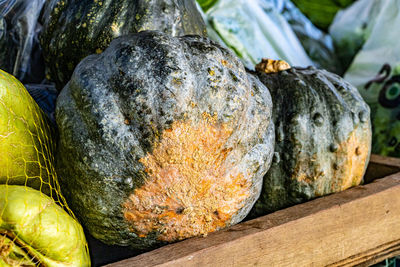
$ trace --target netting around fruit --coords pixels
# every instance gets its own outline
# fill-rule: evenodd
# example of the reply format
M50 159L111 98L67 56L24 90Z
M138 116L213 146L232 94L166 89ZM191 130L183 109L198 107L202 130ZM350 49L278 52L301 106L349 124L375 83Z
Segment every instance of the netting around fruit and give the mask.
M65 263L69 266L85 266L90 264L87 245L82 228L69 208L61 192L54 166L55 138L55 131L51 127L47 118L20 82L12 76L0 70L0 266L33 266L40 265L51 266L55 264Z

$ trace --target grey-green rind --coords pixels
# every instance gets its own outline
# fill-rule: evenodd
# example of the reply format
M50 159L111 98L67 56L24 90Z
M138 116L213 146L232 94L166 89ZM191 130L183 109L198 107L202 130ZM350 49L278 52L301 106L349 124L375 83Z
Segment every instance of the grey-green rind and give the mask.
M247 215L260 193L263 177L271 164L274 142L274 127L271 120L272 104L268 90L258 79L247 74L241 62L231 52L200 36L173 37L160 32L141 32L116 39L102 54L89 56L78 65L70 81L61 92L57 102L56 117L60 135L57 157L57 169L63 192L73 210L93 236L109 244L128 245L141 249L160 245L157 232L140 238L130 230L130 226L123 216L123 203L134 190L144 184L147 174L139 160L152 151L155 138L176 121L201 122L204 113L217 115L217 123L233 126L233 132L224 146L232 150L226 160L243 173L249 173L250 193L243 206L232 218L227 226L239 222Z
M321 196L340 191L347 178L344 174L350 166L346 165L347 156L356 153L351 151L336 153L339 149L346 150L347 140L354 138L362 147L366 159L359 172L364 173L368 163L371 147L371 134L370 111L368 106L361 97L356 88L335 74L309 67L310 68L292 68L288 70L270 74L258 73L261 82L269 88L274 103L273 114L273 120L275 124L276 138L275 150L273 162L264 179L262 192L251 213L252 216L259 216Z
M51 80L55 81L58 89L60 91L70 78L76 65L88 55L100 52L107 48L111 41L116 37L145 30L158 30L174 36L179 36L189 34L206 35L206 30L204 22L193 0L94 0L60 0L56 1L49 1L44 12L44 27L40 37L41 44L45 61Z

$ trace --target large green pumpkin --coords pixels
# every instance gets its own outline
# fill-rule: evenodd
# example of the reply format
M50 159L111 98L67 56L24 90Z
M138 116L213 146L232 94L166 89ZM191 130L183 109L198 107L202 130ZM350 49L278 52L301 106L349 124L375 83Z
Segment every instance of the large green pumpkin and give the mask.
M68 82L76 65L86 56L103 51L110 43L116 37L145 30L158 30L176 36L188 34L206 35L206 30L204 22L193 0L78 0L53 0L48 2L44 12L45 16L44 28L41 35L41 43L45 60L51 79L55 81L59 90Z
M171 242L194 236L203 235L239 222L245 217L259 196L263 176L269 168L273 153L274 125L270 122L272 105L269 91L254 77L248 76L241 62L230 52L203 37L196 36L174 37L158 32L142 32L116 39L102 54L89 56L78 65L70 81L61 92L57 102L56 118L60 133L57 166L63 190L72 208L93 236L109 244L129 245L139 248L144 248L167 242Z
M344 190L361 183L366 169L370 154L371 146L371 134L370 111L355 87L351 85L335 74L313 68L291 68L280 61L265 61L257 66L258 76L263 84L269 88L274 104L273 112L276 134L276 139L274 159L270 169L264 178L263 191L252 212L253 215L261 215L317 197Z

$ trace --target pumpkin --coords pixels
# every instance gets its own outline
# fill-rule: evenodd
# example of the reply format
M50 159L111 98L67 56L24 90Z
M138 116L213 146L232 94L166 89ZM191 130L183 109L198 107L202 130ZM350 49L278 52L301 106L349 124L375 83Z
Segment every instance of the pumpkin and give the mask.
M264 60L256 66L257 74L263 84L269 88L274 103L273 114L273 120L275 124L276 138L274 158L270 169L264 178L262 193L251 214L260 215L299 203L317 197L344 190L361 183L368 163L371 149L371 134L370 111L355 87L336 75L313 67L303 68L291 67L282 61Z
M206 30L204 22L193 0L132 0L52 0L47 3L44 13L45 14L44 27L40 39L46 64L50 78L55 81L59 91L68 82L76 65L86 56L103 51L115 37L146 30L158 30L176 36L190 34L206 35Z
M0 184L11 184L26 185L38 189L45 193L49 194L51 189L57 189L57 182L54 173L54 144L52 141L52 130L49 124L49 120L29 94L23 85L13 76L1 70L0 71L0 173Z
M60 176L60 182L69 204L92 235L108 244L128 245L142 249L195 236L200 236L242 221L260 194L262 178L268 169L273 155L274 133L271 115L272 104L269 92L255 77L248 76L241 62L231 52L200 36L173 37L160 32L145 31L140 33L117 38L102 54L88 56L77 66L71 79L59 95L56 107L56 120L59 128L60 138L57 155L57 170Z
M90 260L85 237L83 230L80 224L49 197L34 189L22 186L12 185L0 185L0 266L80 266L78 267L90 266Z

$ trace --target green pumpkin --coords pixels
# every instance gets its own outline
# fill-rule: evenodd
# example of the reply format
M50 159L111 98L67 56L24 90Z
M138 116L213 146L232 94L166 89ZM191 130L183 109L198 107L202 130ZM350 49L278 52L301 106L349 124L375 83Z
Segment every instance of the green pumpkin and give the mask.
M57 169L66 198L74 211L93 236L108 244L129 245L136 248L146 248L195 236L203 236L210 232L238 223L247 215L260 193L262 178L268 169L273 156L274 132L271 117L272 104L269 92L256 78L248 75L240 61L231 52L200 36L172 37L162 32L145 32L116 38L102 54L89 56L78 65L70 81L61 92L57 102L56 117L60 135L60 140L57 155Z
M275 124L276 138L274 159L270 169L264 178L263 188L260 198L256 203L252 215L261 215L318 197L343 190L361 183L368 163L371 149L371 134L370 111L355 87L336 75L313 67L303 68L291 67L279 61L264 61L256 67L258 76L262 83L269 88L274 105L273 112L273 120Z
M176 36L191 34L206 35L206 30L204 22L193 0L115 0L57 0L48 2L44 13L45 21L40 40L47 68L51 79L55 81L59 90L68 82L76 65L85 57L91 54L102 52L110 43L116 37L145 30L158 30Z

